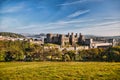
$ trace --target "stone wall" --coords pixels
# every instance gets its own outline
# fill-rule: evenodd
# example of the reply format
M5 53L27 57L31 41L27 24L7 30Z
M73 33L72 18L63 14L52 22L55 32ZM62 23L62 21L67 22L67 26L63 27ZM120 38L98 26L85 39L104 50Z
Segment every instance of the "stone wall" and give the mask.
M76 43L80 43L84 41L84 39L83 41L84 37L85 36L81 35L81 32L79 36L78 36L77 32L74 36L74 33L69 34L71 33L66 34L68 35L60 34L53 34L49 33L48 35L47 33L47 38L45 39L46 41L44 42L49 43L54 43L59 44L63 46L65 45L65 42L69 43L73 46L75 46Z

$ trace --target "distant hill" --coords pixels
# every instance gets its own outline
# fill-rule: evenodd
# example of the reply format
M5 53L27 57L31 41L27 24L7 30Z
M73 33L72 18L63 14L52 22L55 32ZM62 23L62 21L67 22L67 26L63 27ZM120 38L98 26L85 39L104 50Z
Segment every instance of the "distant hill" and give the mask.
M0 36L6 36L16 38L24 38L26 37L20 34L8 32L0 32Z
M41 39L46 37L46 34L45 33L35 34L24 33L20 33L23 35L28 38L41 38Z

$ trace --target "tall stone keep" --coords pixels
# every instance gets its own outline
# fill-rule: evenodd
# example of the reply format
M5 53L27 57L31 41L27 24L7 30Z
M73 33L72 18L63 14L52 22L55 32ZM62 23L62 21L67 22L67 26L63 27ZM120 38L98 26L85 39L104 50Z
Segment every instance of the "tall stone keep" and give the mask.
M78 35L77 32L75 36L77 39Z
M47 42L51 43L52 41L52 34L50 33L48 34L47 35Z
M78 40L79 44L84 44L85 39L83 35L80 33L79 32L79 36Z
M60 45L63 46L64 46L64 35L62 33L60 36Z
M68 33L68 37L70 37L70 33Z
M71 44L73 47L75 43L74 38L74 33L71 33Z

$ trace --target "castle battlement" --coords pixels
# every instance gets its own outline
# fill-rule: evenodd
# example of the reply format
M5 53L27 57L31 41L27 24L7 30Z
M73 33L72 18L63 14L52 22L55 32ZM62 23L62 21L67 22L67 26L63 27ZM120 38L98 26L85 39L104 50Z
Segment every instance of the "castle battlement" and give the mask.
M83 36L80 32L78 36L78 33L75 33L75 35L72 31L72 33L64 34L56 34L48 33L46 38L45 39L45 43L51 43L58 44L62 46L66 45L67 44L71 45L72 46L76 46L76 44L81 45L85 45L90 47L90 48L105 47L114 46L115 44L115 40L114 39L110 39L106 42L107 41L102 42L104 41L100 42L102 41L97 41L97 42L92 39L85 39L84 34Z
M77 43L82 44L80 43L84 41L84 37L80 32L79 35L80 33L79 37L77 32L74 36L74 33L72 32L71 34L69 33L65 35L66 34L54 34L48 33L46 38L45 41L47 43L54 43L64 46L66 42L67 43L68 43L72 45L73 46Z

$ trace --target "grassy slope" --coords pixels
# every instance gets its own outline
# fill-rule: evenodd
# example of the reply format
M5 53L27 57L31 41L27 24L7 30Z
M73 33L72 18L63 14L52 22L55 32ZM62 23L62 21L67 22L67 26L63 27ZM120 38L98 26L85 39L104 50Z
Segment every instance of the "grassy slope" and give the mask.
M5 62L7 63L1 62L0 65L0 80L62 80L82 80L94 80L92 79L103 80L107 79L110 80L120 80L120 63L114 63L98 62Z
M0 32L0 36L6 36L16 38L24 38L26 37L20 34L9 32Z

